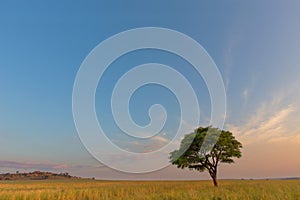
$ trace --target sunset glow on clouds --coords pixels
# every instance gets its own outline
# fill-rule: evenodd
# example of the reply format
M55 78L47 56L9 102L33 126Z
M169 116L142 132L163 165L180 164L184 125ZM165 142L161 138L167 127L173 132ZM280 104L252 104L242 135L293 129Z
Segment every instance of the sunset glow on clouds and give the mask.
M69 168L69 166L65 164L61 164L45 163L27 162L21 162L9 161L5 161L1 160L0 163L0 168L4 168L21 169L26 170L30 169L43 170L63 170Z

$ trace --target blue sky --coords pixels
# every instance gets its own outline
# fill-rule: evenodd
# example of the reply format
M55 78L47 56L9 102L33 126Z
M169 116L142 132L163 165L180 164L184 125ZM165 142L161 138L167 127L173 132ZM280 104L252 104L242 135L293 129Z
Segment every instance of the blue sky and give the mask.
M0 1L0 135L0 171L33 169L49 164L49 169L69 171L84 176L93 176L101 178L131 178L136 176L117 172L101 166L85 149L78 138L72 116L72 91L76 74L83 60L94 47L107 38L122 31L134 28L151 26L169 28L179 31L193 38L203 46L214 60L220 71L226 87L227 99L227 112L225 128L231 130L244 145L244 156L233 167L223 167L221 177L262 177L299 176L300 161L293 157L299 155L300 133L299 122L300 110L299 81L300 65L300 3L296 1L253 1L249 2L233 1L211 1L207 2L195 1L184 2L180 1L116 1L112 2L88 1ZM177 104L173 96L162 88L145 88L135 95L131 103L139 109L131 114L137 119L136 123L145 124L149 120L145 115L149 105L160 101L170 113L167 129L171 131L176 128ZM162 52L149 50L129 54L116 61L113 65L127 67L152 61L173 65L184 66L188 64L172 55ZM122 71L110 70L99 85L96 96L99 119L103 118L105 127L114 134L115 128L105 99L109 100L109 91ZM199 90L198 97L201 101L201 117L204 122L209 115L210 109L209 95L203 81L190 70L181 70ZM170 167L151 175L153 177L178 178L206 178L190 172L182 172ZM281 170L283 163L277 160L278 156L283 156L288 170ZM150 178L148 174L137 178Z

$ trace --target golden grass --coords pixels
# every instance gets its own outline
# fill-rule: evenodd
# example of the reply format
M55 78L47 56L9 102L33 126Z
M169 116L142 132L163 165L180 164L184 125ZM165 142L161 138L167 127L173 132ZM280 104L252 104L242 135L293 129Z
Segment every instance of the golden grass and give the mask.
M146 200L155 199L159 200L176 199L182 199L186 200L193 199L204 199L227 200L255 199L259 200L263 199L268 200L276 199L281 200L296 200L300 199L300 180L221 180L219 188L213 188L211 181L93 181L81 180L59 181L0 181L0 200L45 200L49 199L58 200L90 200L107 199L111 200L116 199L129 200L141 199Z

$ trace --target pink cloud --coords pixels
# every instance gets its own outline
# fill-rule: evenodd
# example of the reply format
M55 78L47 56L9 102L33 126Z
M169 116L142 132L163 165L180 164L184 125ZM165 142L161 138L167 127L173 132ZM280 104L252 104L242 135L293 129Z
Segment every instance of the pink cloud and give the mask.
M60 170L69 168L70 166L66 164L47 163L37 162L20 162L12 161L0 160L0 168L5 168L22 169L28 169L45 170Z

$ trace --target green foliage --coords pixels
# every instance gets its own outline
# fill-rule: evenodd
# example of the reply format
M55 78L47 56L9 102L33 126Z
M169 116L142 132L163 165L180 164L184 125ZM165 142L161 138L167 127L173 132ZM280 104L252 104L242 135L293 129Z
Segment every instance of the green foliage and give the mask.
M217 168L220 163L234 163L233 158L240 158L242 145L239 141L237 141L231 132L217 129L212 127L198 127L193 133L186 135L181 142L180 148L170 153L170 159L171 163L179 168L187 168L199 171L201 172L207 170L210 174L213 179L215 186L217 186L217 180L216 182L217 172Z

